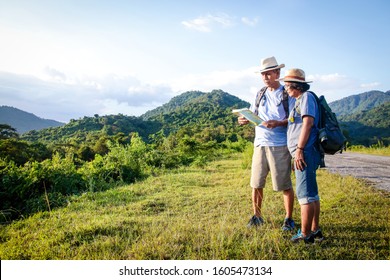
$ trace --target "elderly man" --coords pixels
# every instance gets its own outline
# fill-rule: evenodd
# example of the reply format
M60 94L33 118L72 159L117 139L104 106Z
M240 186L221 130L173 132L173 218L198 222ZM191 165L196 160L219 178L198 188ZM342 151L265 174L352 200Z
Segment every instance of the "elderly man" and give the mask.
M280 76L280 69L284 67L284 63L279 66L274 56L261 60L260 71L265 86L258 92L254 101L250 109L263 120L261 125L255 127L254 151L252 161L251 179L253 215L248 224L248 227L261 226L264 222L261 211L262 203L264 197L263 192L268 174L270 173L272 182L273 190L283 192L284 206L286 213L283 223L282 228L285 231L293 230L295 226L292 217L294 198L294 193L291 180L291 157L287 145L287 127L288 107L293 107L294 99L289 97L284 88L277 80ZM239 117L238 121L240 125L248 124L249 121L243 117Z

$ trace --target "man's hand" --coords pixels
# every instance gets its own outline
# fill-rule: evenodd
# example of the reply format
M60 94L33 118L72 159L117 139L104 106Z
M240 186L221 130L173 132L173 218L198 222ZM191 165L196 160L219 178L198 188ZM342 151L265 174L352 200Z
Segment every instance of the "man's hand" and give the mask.
M262 124L264 127L272 129L277 127L281 125L280 122L281 121L273 120L267 120L269 121L264 121Z
M239 118L238 116L238 123L241 125L245 125L249 123L249 121L244 117L240 116Z

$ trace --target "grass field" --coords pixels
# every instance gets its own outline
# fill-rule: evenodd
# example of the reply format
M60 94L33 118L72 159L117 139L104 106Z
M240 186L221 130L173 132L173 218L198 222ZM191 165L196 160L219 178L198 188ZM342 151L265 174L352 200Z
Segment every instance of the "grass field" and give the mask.
M98 193L87 193L81 196L71 198L67 207L37 214L23 220L0 226L0 259L5 260L14 259L109 260L130 259L153 260L228 260L241 259L294 260L320 259L341 260L386 260L390 259L389 224L390 194L372 188L353 178L332 175L323 170L317 171L321 200L321 226L326 238L322 243L309 246L302 244L291 244L289 240L292 234L283 234L281 230L284 213L281 193L274 192L267 185L263 207L263 214L267 224L258 229L247 229L246 225L251 215L248 157L240 154L226 159L217 161L204 168L186 168L149 178L144 181ZM299 227L300 221L299 204L295 202L294 217Z

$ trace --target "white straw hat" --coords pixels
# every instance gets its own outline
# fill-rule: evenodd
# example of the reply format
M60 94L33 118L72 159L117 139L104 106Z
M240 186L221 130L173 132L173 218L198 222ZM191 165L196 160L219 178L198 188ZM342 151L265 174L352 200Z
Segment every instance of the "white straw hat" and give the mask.
M267 58L261 60L260 67L261 67L259 71L255 72L257 73L261 73L272 70L279 69L285 67L285 64L280 64L279 66L274 56Z

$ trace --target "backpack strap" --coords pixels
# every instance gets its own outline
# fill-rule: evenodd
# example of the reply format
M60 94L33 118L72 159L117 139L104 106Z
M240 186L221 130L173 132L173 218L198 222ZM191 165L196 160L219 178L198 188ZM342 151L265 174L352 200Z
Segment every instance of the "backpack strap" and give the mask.
M267 89L267 87L262 87L257 93L255 103L254 112L257 116L258 114L258 110L261 100L264 96ZM285 119L287 119L289 114L289 102L288 100L289 96L283 85L282 98L282 103L286 114Z
M283 85L282 101L282 102L286 115L285 119L287 119L289 115L289 99L288 99L289 97L287 92L284 87Z
M306 91L309 93L313 95L317 103L318 111L319 115L319 119L318 123L317 128L320 129L324 127L324 119L323 112L321 106L321 102L319 98L315 93L311 91Z
M258 110L260 103L261 99L263 98L265 93L267 89L267 87L264 87L258 91L256 97L254 111L255 115L258 115Z

